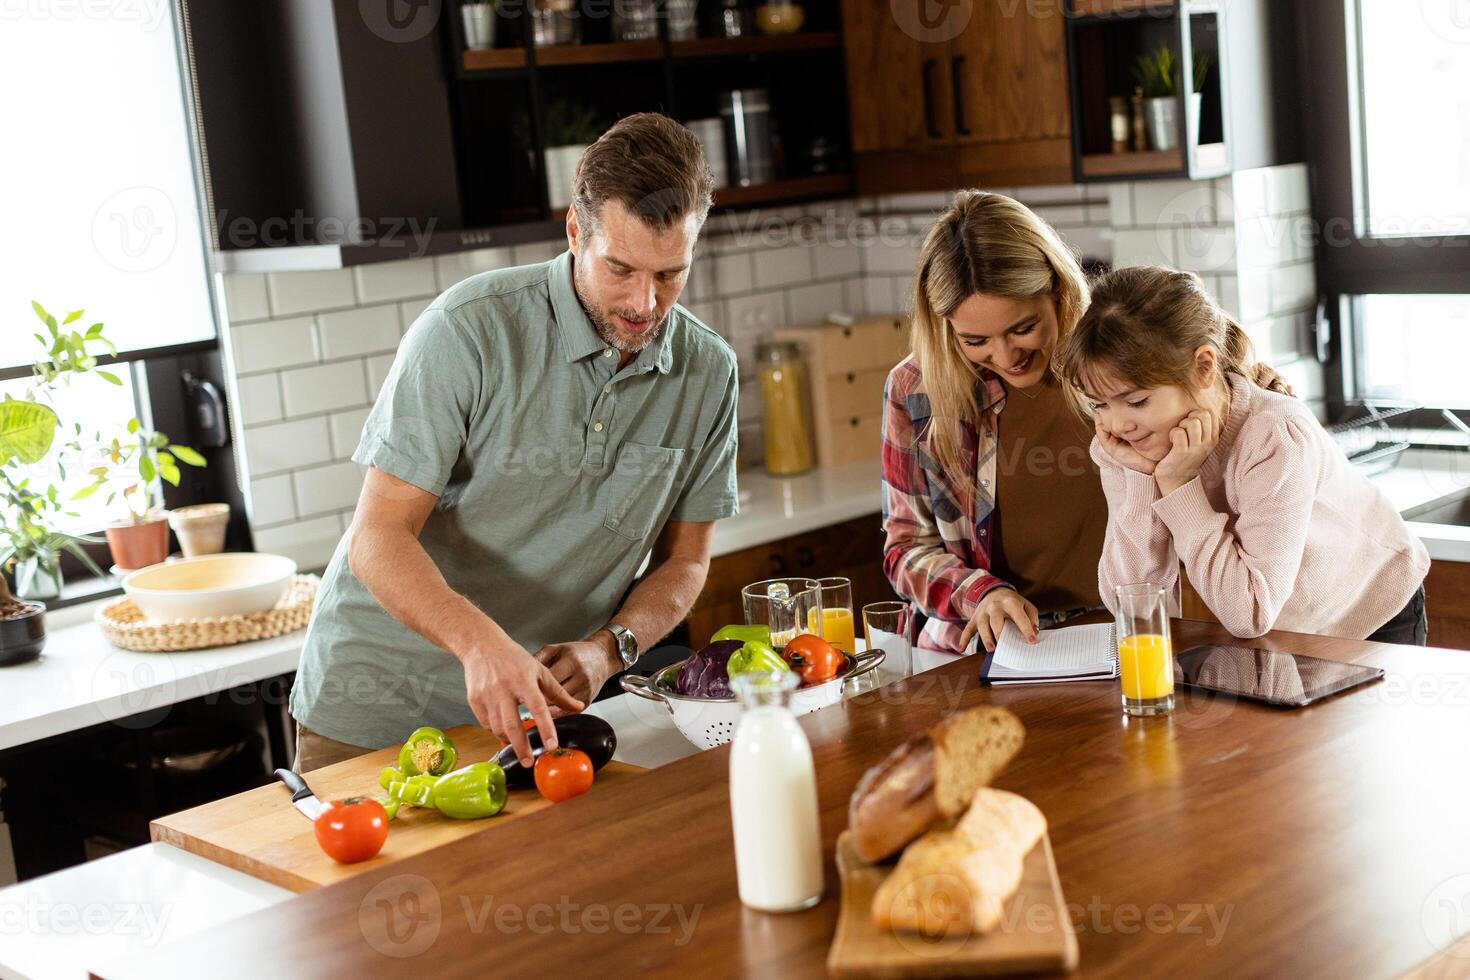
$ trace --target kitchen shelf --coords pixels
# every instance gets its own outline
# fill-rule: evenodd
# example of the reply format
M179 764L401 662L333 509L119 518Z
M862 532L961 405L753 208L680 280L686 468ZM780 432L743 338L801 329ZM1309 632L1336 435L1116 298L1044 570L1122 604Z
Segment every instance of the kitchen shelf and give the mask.
M675 59L773 54L841 49L840 36L835 32L796 33L784 35L754 35L736 38L720 38L716 37L674 41L670 42L670 55Z
M535 61L538 67L554 67L584 65L611 64L660 60L663 56L663 42L656 40L591 44L553 45L537 48L535 52Z
M1182 148L1166 151L1130 152L1086 155L1082 157L1082 175L1091 178L1138 176L1168 173L1182 173L1184 169L1184 158Z
M1177 4L1177 0L1073 0L1073 14L1079 17L1098 17L1147 12L1153 14L1165 14L1173 11Z
M466 50L463 54L463 66L466 71L487 71L525 68L528 63L527 54L525 48L496 48L481 50Z
M853 189L853 178L851 174L842 173L784 179L756 185L744 186L730 186L717 189L714 195L714 204L716 208L747 206L846 193Z

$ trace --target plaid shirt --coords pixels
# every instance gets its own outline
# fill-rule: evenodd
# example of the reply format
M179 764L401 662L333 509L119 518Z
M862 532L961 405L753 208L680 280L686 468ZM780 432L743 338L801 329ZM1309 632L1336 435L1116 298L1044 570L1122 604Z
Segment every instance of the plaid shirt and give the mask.
M976 390L983 423L979 430L965 423L962 442L966 470L977 475L974 500L919 445L931 422L931 409L916 359L911 355L891 371L886 382L882 461L885 529L884 572L897 593L911 603L911 638L929 648L960 653L960 634L982 598L994 588L1012 586L989 572L993 542L999 415L1005 404L1006 391L998 376L984 370Z

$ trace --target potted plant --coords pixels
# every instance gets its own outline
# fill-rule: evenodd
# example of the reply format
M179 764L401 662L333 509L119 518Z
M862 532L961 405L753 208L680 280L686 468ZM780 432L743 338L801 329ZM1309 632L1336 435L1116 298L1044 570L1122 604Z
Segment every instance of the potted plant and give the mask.
M1153 52L1141 54L1135 59L1133 74L1143 91L1150 148L1156 151L1167 151L1177 147L1179 138L1177 97L1180 71L1177 55L1166 45L1162 45Z
M52 516L78 517L76 512L64 511L58 497L58 487L52 482L42 492L31 488L29 478L16 483L8 471L0 475L0 507L4 513L4 522L0 532L0 568L14 575L15 595L22 599L51 599L59 596L62 582L59 558L62 551L71 553L97 576L104 574L84 548L84 544L99 544L103 539L71 534L51 526Z
M88 470L94 481L74 494L73 500L83 499L105 489L109 506L121 500L127 518L106 528L105 534L115 566L121 571L137 569L164 561L168 554L168 526L166 513L154 506L153 489L155 481L160 479L174 486L179 484L181 476L179 464L204 467L207 463L193 448L171 443L166 434L145 429L137 418L126 422L126 436L115 436L108 440L99 434L94 436L93 451L98 453L98 464Z
M590 144L596 141L602 133L596 111L590 107L576 108L564 101L557 100L547 110L546 125L545 171L550 207L553 212L565 210L571 203L573 179L578 162Z

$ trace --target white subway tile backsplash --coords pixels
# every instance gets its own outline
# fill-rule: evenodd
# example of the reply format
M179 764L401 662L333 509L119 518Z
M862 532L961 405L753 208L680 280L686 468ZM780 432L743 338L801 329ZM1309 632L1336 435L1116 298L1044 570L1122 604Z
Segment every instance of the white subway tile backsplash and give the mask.
M1114 253L1114 231L1109 228L1082 227L1064 229L1058 232L1079 259L1110 261Z
M1214 296L1216 303L1227 312L1239 318L1240 295L1239 290L1239 278L1234 275L1222 275L1216 277Z
M1237 221L1244 221L1265 216L1268 212L1267 174L1265 168L1235 172L1230 179L1231 183L1229 194L1231 204Z
M1174 229L1170 228L1121 229L1114 233L1114 266L1120 268L1153 265L1178 265L1174 236Z
M1128 183L1108 184L1109 218L1111 225L1115 228L1132 228L1135 224L1133 209L1133 185Z
M1297 256L1297 250L1293 239L1295 230L1294 219L1263 216L1239 221L1236 226L1239 239L1239 260L1241 268L1266 268L1279 266L1293 261Z
M1033 212L1055 228L1064 229L1087 224L1087 207L1084 203L1070 205L1044 205L1033 208Z
M269 318L271 314L265 274L221 274L225 304L224 316L228 322L235 324Z
M401 337L399 308L396 303L321 314L318 318L322 357L329 360L395 350Z
M1217 226L1183 226L1176 229L1177 252L1174 263L1178 268L1199 273L1225 274L1237 272L1236 235L1233 226L1221 225Z
M515 265L519 266L549 261L568 249L566 239L559 239L554 241L520 244L513 246L512 253Z
M1073 184L1051 185L1028 186L1016 188L1010 196L1029 206L1052 203L1080 201L1084 199L1089 189L1083 185Z
M271 273L267 275L272 314L277 317L316 312L332 309L351 307L357 302L350 269Z
M1268 270L1256 269L1241 269L1238 276L1240 300L1238 314L1241 319L1247 322L1254 322L1269 317L1271 311L1270 276Z
M713 329L723 337L728 337L728 325L727 318L724 312L725 300L710 300L697 303L686 303L682 304L687 311L707 326Z
M274 372L237 378L237 397L234 409L236 420L243 425L250 425L280 420L283 412L279 375Z
M1209 181L1167 181L1139 182L1133 186L1133 208L1137 225L1144 226L1169 225L1192 227L1215 225L1220 211L1213 183Z
M848 312L845 308L846 297L841 283L817 283L788 290L786 321L791 324L802 324L823 321L830 312Z
M1303 163L1265 168L1266 203L1268 212L1273 215L1285 215L1310 211L1310 193L1307 166Z
M313 363L318 359L318 353L315 326L311 317L299 317L290 319L268 321L231 326L230 335L236 370L243 374Z
M355 506L363 484L363 471L359 465L350 461L342 461L323 466L299 470L291 475L298 509L304 516L330 512L335 513L343 508Z
M356 267L354 273L358 303L369 304L419 297L428 297L438 293L433 259L421 258L377 263Z
M763 416L763 406L760 386L757 381L752 380L740 385L738 400L738 426L758 425Z
M891 278L885 276L869 275L863 277L859 284L861 291L863 312L867 315L881 315L896 312L899 307L895 299Z
M908 212L915 211L936 214L949 206L955 195L945 191L891 194L881 197L878 202L879 210L884 213Z
M294 520L297 516L290 474L282 474L250 481L249 515L252 526L259 527L272 525Z
M823 242L816 245L811 249L815 278L820 279L844 278L861 274L861 247L854 242L845 239L834 242Z
M441 292L469 277L484 272L515 265L510 247L497 247L433 257L437 288Z
M760 289L770 289L810 281L812 277L812 262L809 248L798 245L790 245L782 247L754 252L755 282Z
M899 235L881 229L878 238L865 249L863 257L864 270L866 274L885 274L890 275L903 273L912 274L917 264L921 243L911 235Z
M245 430L244 440L247 463L252 475L267 475L327 462L333 458L326 420L323 416L251 427Z
M1316 307L1316 283L1314 266L1309 262L1271 270L1271 312L1276 315Z
M741 377L752 377L757 367L755 358L757 345L768 337L775 328L785 325L780 293L773 292L753 295L727 301L730 321L730 342L736 353Z
M285 371L282 375L283 399L286 415L290 417L359 406L369 401L362 362L355 359L347 361Z
M350 458L359 443L362 431L370 410L367 406L340 412L333 413L328 416L328 425L331 439L333 458L344 459Z
M754 284L753 265L750 253L746 252L716 254L713 263L714 268L712 285L713 295L725 297L750 291Z
M367 358L365 364L369 401L376 400L391 368L395 354L384 354Z
M423 298L399 303L398 307L401 332L405 332L431 304L433 299Z
M253 532L257 551L283 555L293 559L302 571L321 569L330 560L342 535L341 525L336 515L328 515Z

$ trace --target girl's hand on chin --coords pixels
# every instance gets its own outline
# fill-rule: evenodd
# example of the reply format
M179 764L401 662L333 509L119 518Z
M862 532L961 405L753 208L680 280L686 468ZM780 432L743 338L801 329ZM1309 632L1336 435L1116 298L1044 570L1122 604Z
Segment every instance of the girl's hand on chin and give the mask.
M1099 420L1094 419L1096 433L1103 447L1112 458L1126 468L1147 475L1154 475L1158 464L1135 450L1125 441L1113 435L1105 429Z
M1170 432L1171 451L1158 463L1154 472L1161 494L1167 495L1197 477L1202 466L1219 441L1219 424L1213 414L1203 409L1196 409L1183 418Z

